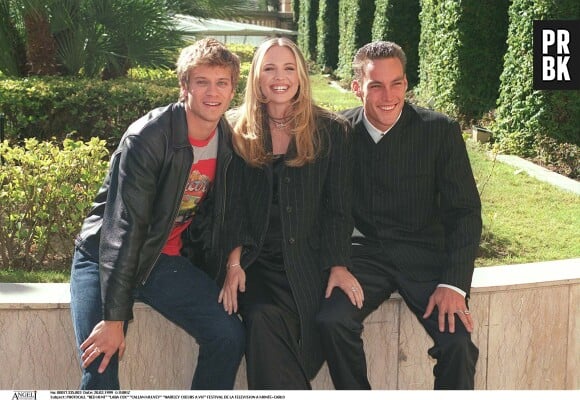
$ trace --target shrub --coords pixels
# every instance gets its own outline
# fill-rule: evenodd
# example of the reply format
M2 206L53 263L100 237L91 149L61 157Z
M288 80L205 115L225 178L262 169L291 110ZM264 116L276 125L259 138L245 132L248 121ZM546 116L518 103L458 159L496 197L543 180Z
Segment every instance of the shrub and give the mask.
M507 42L508 49L505 55L495 122L492 126L502 150L514 154L530 157L536 156L541 150L543 137L548 136L561 143L580 145L580 91L537 91L533 89L533 45L532 36L534 20L565 19L578 19L580 15L580 4L575 0L563 0L556 2L552 0L513 0L509 9L510 23Z
M472 122L480 119L491 110L495 109L496 102L499 94L500 76L502 72L503 58L507 48L506 41L509 23L508 12L509 1L485 0L463 0L462 5L462 13L458 28L461 36L461 45L459 50L460 70L460 77L457 83L458 107L461 116L467 122Z
M352 64L353 58L358 48L370 41L372 36L372 24L375 8L374 1L370 0L339 0L339 35L338 66L336 75L343 80L350 81L352 77Z
M320 0L319 5L319 12L316 24L317 28L316 62L323 72L329 72L336 69L338 61L338 44L339 40L338 21L338 2L334 1Z
M232 43L227 45L228 49L237 54L240 59L241 63L251 63L253 57L256 50L255 46L247 44L238 44Z
M385 40L392 41L400 45L406 54L407 60L407 66L406 71L409 87L414 87L418 81L418 51L420 31L421 30L419 20L420 4L419 0L375 0L376 6L375 15L372 27L372 41Z
M569 143L560 143L554 139L543 136L538 139L537 144L537 156L535 161L539 163L547 166L559 173L574 179L580 179L580 146Z
M298 31L298 46L306 59L311 59L316 58L314 54L316 46L316 21L318 13L318 0L303 0L299 2Z
M53 77L10 80L0 80L0 112L5 113L8 124L12 129L6 132L8 138L22 140L26 138L36 137L41 140L54 137L58 142L67 137L87 140L91 137L99 137L114 142L119 139L129 124L153 108L165 105L178 100L178 89L176 79L171 87L164 86L165 80L160 85L143 79L139 80L121 79L107 81Z
M41 142L33 138L24 140L24 146L10 146L6 140L0 144L0 201L2 205L0 209L0 268L34 270L49 264L50 269L64 268L70 265L74 237L78 232L82 222L91 205L91 201L106 173L108 152L104 141L93 137L88 143L66 139L62 143L62 147L50 142Z
M137 67L139 68L133 68L129 70L128 77L133 81L137 81L157 84L155 85L165 86L169 88L174 88L178 83L175 71L168 69L155 69L143 68Z
M88 141L92 137L98 137L106 140L110 148L114 148L122 135L131 123L154 108L167 105L178 100L179 92L177 78L172 70L160 70L133 69L130 78L126 78L106 81L57 77L14 79L0 79L0 113L6 114L6 137L12 141L21 143L24 139L34 137L40 140L55 138L59 142L66 138ZM249 64L244 62L238 87L232 106L239 104L243 96L249 68Z
M421 38L419 47L420 67L419 83L416 92L419 99L436 109L450 115L464 123L479 119L493 108L498 95L499 79L502 58L505 51L505 40L507 33L507 2L497 2L497 0L465 0L460 2L451 0L421 0ZM490 30L490 20L495 25Z
M239 105L244 101L245 90L247 83L248 76L251 63L241 63L240 76L236 93L233 100L232 99L231 108Z
M458 115L456 104L457 95L455 85L459 77L459 61L458 54L460 43L459 32L457 28L459 22L461 6L459 2L451 1L422 0L420 16L421 26L421 33L419 49L419 84L415 91L418 98L429 106L454 117Z

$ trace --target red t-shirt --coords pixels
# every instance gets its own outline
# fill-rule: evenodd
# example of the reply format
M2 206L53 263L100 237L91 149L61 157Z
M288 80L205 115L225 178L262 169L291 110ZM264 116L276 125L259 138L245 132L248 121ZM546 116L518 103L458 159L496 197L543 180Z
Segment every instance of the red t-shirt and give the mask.
M171 232L167 241L162 251L162 253L172 256L180 255L182 244L181 234L190 224L196 211L197 207L206 195L215 177L216 167L216 161L218 145L218 136L215 129L207 140L197 140L189 138L190 144L192 145L194 156L194 160L179 210Z

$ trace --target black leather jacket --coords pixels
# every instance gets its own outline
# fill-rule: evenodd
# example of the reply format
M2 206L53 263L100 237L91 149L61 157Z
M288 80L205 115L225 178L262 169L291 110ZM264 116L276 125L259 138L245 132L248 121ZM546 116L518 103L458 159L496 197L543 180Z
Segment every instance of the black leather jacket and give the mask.
M99 263L100 276L105 320L132 320L133 290L138 284L146 281L170 233L178 210L193 161L193 153L188 137L185 109L182 103L175 103L168 106L153 110L132 124L125 133L111 159L109 172L96 196L91 210L85 220L75 242L76 246L93 256ZM224 203L225 171L231 159L230 128L226 120L222 118L218 124L219 144L216 176L211 195L215 204ZM213 218L214 214L220 214L219 210L212 210L207 221L202 225L211 232L205 234L207 240L219 240L213 233L213 224L222 222L219 218ZM213 247L212 243L206 241L205 248Z

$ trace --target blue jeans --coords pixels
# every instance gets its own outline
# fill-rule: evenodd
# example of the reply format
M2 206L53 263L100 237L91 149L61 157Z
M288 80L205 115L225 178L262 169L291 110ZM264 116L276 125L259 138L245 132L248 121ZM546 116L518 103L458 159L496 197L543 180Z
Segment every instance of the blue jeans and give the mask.
M232 389L240 362L244 352L244 327L236 315L228 315L217 301L219 290L215 282L200 269L192 265L188 259L178 256L167 256L162 253L145 285L138 285L135 291L135 298L146 303L194 337L199 345L199 352L196 369L192 381L191 389L198 390L202 389L225 390ZM103 319L98 262L88 254L77 248L73 258L70 287L71 293L71 313L80 360L80 345L90 334L95 325ZM100 375L97 370L103 354L82 371L81 389L90 390L119 389L118 368L118 358L117 353L111 360L106 370Z

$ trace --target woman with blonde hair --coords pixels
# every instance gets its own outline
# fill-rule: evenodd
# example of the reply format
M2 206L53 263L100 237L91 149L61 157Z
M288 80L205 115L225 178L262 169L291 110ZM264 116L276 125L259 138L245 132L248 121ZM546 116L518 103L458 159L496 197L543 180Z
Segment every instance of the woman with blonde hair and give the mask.
M324 294L330 268L347 268L350 264L350 238L353 227L351 215L351 162L349 128L342 118L313 104L306 62L296 45L287 38L274 38L263 43L256 51L249 74L244 103L233 113L232 122L234 127L233 142L235 154L228 169L229 188L223 216L225 241L221 244L225 278L219 299L228 313L240 311L245 323L247 336L246 362L249 389L311 389L310 380L316 375L323 361L314 319Z

